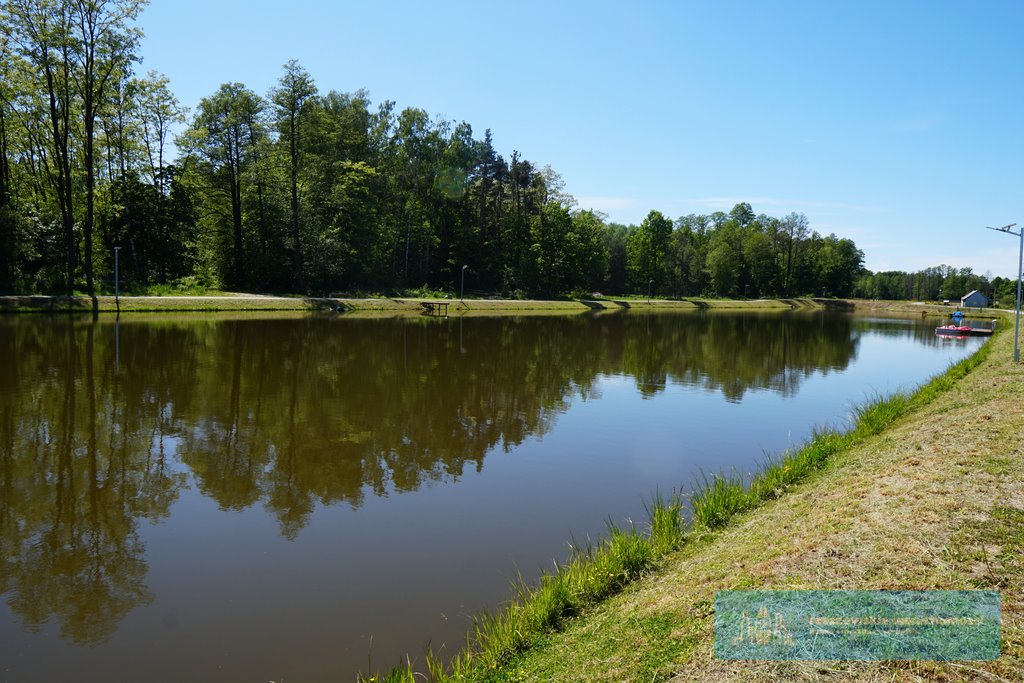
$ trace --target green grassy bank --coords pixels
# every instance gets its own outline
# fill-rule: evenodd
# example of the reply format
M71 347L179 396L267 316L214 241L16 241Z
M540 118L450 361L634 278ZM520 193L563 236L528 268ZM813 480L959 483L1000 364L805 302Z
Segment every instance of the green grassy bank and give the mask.
M760 310L824 309L888 314L948 317L956 307L932 303L809 298L744 300L702 298L664 299L636 297L601 297L589 299L548 300L471 298L463 300L414 297L329 298L218 293L217 294L120 296L120 312L229 311L306 311L424 313L424 302L449 302L449 313L547 311L571 312L639 310L690 310L713 309ZM116 312L118 307L114 296L97 296L95 302L88 296L30 296L0 296L0 313L49 312ZM968 317L992 318L1004 312L997 309L969 309Z
M651 299L540 300L496 299L478 299L454 300L411 298L363 298L359 299L291 297L287 296L214 295L210 296L121 296L119 305L121 313L140 312L196 311L322 311L355 312L364 311L418 314L424 313L424 303L448 302L449 315L477 312L499 313L504 312L555 311L569 313L581 313L590 311L727 309L786 310L797 308L818 308L818 304L808 299L786 300ZM90 297L0 296L0 312L15 313L42 312L116 312L119 307L113 296L99 296L94 303Z
M389 680L577 681L810 680L920 681L925 680L1024 680L1024 448L1021 425L1024 414L1024 367L1010 362L1012 334L997 334L980 351L909 394L899 394L860 409L855 426L848 432L821 431L808 445L777 460L746 485L731 477L714 478L692 496L693 522L682 523L680 500L655 501L648 530L614 530L594 547L574 550L569 562L531 588L520 587L518 599L501 611L478 619L464 648L446 669L431 654L383 677ZM711 657L714 591L734 588L897 589L998 589L1003 599L1003 655L993 662L726 662Z
M892 301L878 300L861 300L856 299L845 302L855 311L887 314L908 315L949 318L960 306L954 302L948 305L932 302ZM962 310L967 318L991 319L1005 315L1006 310L993 308L970 308Z
M317 308L313 301L295 297L212 295L208 296L123 296L119 298L120 312L231 311L309 311ZM86 313L94 311L106 313L118 311L118 303L113 296L97 296L95 302L87 296L0 296L0 313L55 313L78 312Z

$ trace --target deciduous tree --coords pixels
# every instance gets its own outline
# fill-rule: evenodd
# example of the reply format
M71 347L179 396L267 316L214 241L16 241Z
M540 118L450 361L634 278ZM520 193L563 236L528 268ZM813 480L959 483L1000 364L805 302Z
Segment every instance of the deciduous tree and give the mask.
M181 139L183 146L203 164L205 176L210 189L228 196L230 208L231 251L229 280L234 287L243 288L246 282L243 234L243 187L247 173L254 161L257 147L266 133L261 121L265 106L263 99L240 83L222 84L214 95L201 100L192 126Z
M84 266L87 291L90 296L95 294L93 264L93 233L95 221L95 122L114 85L114 81L125 73L125 67L137 58L135 52L140 32L132 26L145 2L141 0L74 0L71 10L71 20L75 28L76 49L72 51L77 68L71 70L81 103L84 129L84 163L86 179L85 195L86 207L84 222Z
M307 71L300 66L296 60L291 60L283 66L284 72L279 80L278 85L270 94L274 106L275 122L281 143L287 150L290 199L290 237L292 257L292 277L295 291L303 292L307 289L303 269L303 251L299 213L299 180L303 133L309 109L308 104L317 91L314 81Z

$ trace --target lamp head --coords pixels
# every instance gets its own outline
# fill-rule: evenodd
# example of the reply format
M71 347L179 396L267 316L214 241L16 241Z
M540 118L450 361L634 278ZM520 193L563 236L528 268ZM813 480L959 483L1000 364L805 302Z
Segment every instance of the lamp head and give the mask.
M1012 223L998 228L994 228L989 226L985 226L986 228L998 231L1006 232L1010 232L1010 228L1016 226L1016 223Z

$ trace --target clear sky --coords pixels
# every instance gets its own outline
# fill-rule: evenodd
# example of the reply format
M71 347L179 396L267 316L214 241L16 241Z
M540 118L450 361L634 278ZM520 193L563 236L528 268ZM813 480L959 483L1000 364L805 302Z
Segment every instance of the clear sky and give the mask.
M583 207L604 211L613 222L638 223L651 208L672 216L728 210L738 201L749 201L756 212L779 216L794 211L806 213L814 230L855 239L872 270L913 270L942 263L1005 276L1016 275L1017 240L983 228L1024 222L1022 115L1024 111L1024 2L955 1L629 1L401 2L330 0L152 0L139 21L145 33L142 69L164 72L183 104L192 108L224 82L238 81L263 94L276 83L283 63L294 57L314 76L321 91L368 89L374 104L386 99L471 125L478 139L490 127L498 152L508 158L514 149L538 165L551 164Z

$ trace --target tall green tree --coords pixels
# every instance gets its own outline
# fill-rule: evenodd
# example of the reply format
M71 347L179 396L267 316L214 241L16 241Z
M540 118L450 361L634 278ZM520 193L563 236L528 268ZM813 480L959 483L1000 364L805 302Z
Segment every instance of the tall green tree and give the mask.
M632 289L637 292L658 291L666 284L667 257L673 226L671 221L658 211L651 210L638 229L631 234L627 243L627 259Z
M669 265L673 293L680 296L693 296L703 294L707 288L708 277L705 267L707 255L709 227L709 217L700 215L692 214L677 219L670 244Z
M72 11L72 20L75 26L78 49L73 51L78 66L72 72L81 102L84 130L84 161L86 181L85 193L86 207L84 222L84 266L87 291L90 296L95 295L93 264L93 234L95 222L95 128L96 120L110 93L114 88L114 81L123 73L126 66L137 59L135 52L140 32L132 26L146 0L74 0Z
M823 295L839 297L850 296L853 291L855 281L862 269L864 255L851 240L838 238L834 233L822 239L816 254L816 283L815 292Z
M531 234L535 273L532 278L533 291L537 294L545 296L557 295L565 291L571 276L569 270L574 266L571 241L572 217L567 208L556 201L551 201L546 204L542 212L534 218Z
M771 237L761 228L760 224L755 223L753 228L748 227L742 245L743 259L748 269L748 278L751 289L748 294L752 296L760 296L775 293L777 274L777 265Z
M381 146L385 144L380 120L390 118L389 109L372 113L367 92L345 93L332 91L312 99L308 116L309 134L305 136L305 177L310 230L308 235L309 257L306 262L307 282L315 290L331 292L355 286L376 287L384 283L389 264L386 245L392 242L389 232L390 224L382 224L379 217L383 211L385 182L380 168Z
M14 96L10 83L13 75L11 65L13 59L9 40L5 34L0 33L0 293L13 293L15 286L15 264L17 259L18 241L17 228L18 216L14 207L10 157L11 147L8 141L8 118Z
M609 265L609 252L604 240L605 226L601 216L591 210L576 211L572 217L571 243L573 259L572 276L572 285L574 289L586 289L588 293L601 290Z
M49 2L45 0L9 0L0 7L0 21L5 37L14 47L26 68L25 73L30 98L36 93L42 100L34 117L40 130L36 146L37 158L42 162L37 170L53 193L60 221L63 250L63 276L65 291L73 293L79 255L75 223L72 165L73 153L72 112L77 106L73 89L74 49L74 13L70 2Z
M197 113L190 128L181 139L182 144L202 165L202 173L208 188L216 194L226 194L229 200L231 248L229 282L238 289L246 285L246 264L243 229L243 187L248 178L247 174L256 159L258 145L262 142L267 132L261 122L266 103L259 96L240 83L222 84L215 94L200 101Z
M165 194L169 191L170 179L165 171L166 164L165 153L170 136L174 127L184 122L187 111L180 103L169 87L169 80L166 76L151 70L146 77L137 81L139 129L145 153L151 183Z
M628 280L628 244L630 227L615 223L610 223L605 226L603 238L605 249L608 255L608 265L601 289L602 292L618 294L623 294L627 292Z
M292 259L292 280L295 291L303 292L307 289L303 268L303 248L300 228L299 205L299 181L301 157L303 153L302 138L311 99L317 92L314 81L307 71L295 60L291 60L283 66L284 72L280 78L277 87L271 91L271 100L274 106L275 121L280 141L287 149L290 202L290 236Z
M716 295L729 297L741 294L740 285L744 272L744 265L742 249L743 230L735 220L727 220L711 236L706 262L706 266L712 290Z
M793 293L793 283L794 275L801 253L801 243L808 237L808 221L803 214L792 212L782 219L780 226L780 231L784 235L785 249L785 262L783 286L783 294L790 297Z

